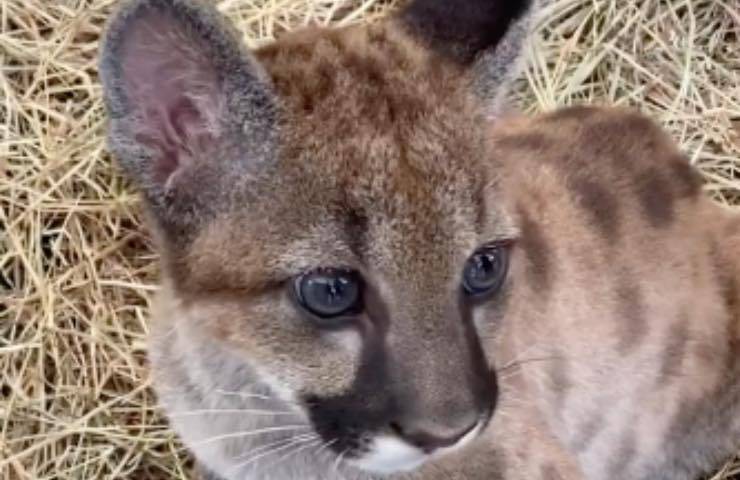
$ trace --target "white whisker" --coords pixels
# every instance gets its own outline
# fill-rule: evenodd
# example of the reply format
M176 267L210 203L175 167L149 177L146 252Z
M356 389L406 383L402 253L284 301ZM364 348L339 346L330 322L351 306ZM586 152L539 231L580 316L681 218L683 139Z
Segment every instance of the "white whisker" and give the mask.
M338 441L338 439L334 439L328 442L327 442L318 449L315 453L318 456L321 452L325 450Z
M251 392L233 392L217 389L213 392L226 396L237 396L243 398L253 398L265 400L276 400L276 398L268 395L255 393Z
M532 351L541 347L541 342L534 342L522 351L517 353L514 357L496 371L504 370L510 368L515 365L525 356L532 352Z
M217 436L202 440L194 443L190 448L233 438L239 438L252 436L267 433L311 428L307 425L289 425L287 426L268 427L249 431L235 432Z
M309 437L305 438L297 438L288 439L288 443L262 452L234 466L233 469L243 469L260 459L274 454L279 452L307 442L316 442L319 437L313 434Z
M273 416L284 415L300 415L296 412L276 411L253 409L201 409L197 410L169 413L168 416L174 418L183 417L212 414L243 414Z
M333 473L338 473L338 469L341 462L343 458L349 451L349 447L348 447L340 453L335 461L332 466L331 471Z
M308 434L303 434L280 439L276 441L265 444L250 450L234 458L234 460L241 460L257 453L259 453L274 447L280 446L284 444L289 443L295 439L304 438L312 438L316 436L315 434L311 433L306 433Z
M319 439L311 441L307 441L310 443L304 445L298 446L298 447L279 458L274 462L266 467L274 467L288 459L290 457L302 451L315 446L321 445L322 441ZM305 443L304 441L299 443Z

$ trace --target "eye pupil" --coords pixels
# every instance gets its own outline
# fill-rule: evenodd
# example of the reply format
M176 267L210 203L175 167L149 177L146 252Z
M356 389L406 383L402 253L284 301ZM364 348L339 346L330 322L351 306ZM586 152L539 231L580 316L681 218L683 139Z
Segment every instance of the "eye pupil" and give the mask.
M489 254L480 254L475 257L476 261L476 267L475 271L477 275L480 279L483 279L489 275L494 269L494 265L495 259Z
M326 284L327 303L332 304L341 304L344 289L342 285L342 279L333 279Z
M473 295L477 295L494 292L500 288L506 276L508 266L507 257L507 250L500 246L495 246L476 252L471 256L466 265L463 274L463 287L468 294Z

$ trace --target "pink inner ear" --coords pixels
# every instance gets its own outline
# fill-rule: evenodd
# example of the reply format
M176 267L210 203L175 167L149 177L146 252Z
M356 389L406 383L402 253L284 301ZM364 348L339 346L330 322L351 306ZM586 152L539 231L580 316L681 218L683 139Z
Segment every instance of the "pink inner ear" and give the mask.
M137 121L134 134L136 139L156 152L151 171L155 181L165 183L177 169L186 166L192 158L206 151L218 136L218 122L222 96L217 75L209 57L207 46L192 32L187 31L179 22L158 12L147 12L132 25L122 48L122 81L129 104Z

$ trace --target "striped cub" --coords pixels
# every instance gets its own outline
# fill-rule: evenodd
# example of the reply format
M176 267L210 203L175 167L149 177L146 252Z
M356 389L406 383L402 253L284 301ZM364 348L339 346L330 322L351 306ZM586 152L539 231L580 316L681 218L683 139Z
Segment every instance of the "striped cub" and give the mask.
M296 31L255 52L248 52L212 5L193 0L127 0L108 26L101 56L101 75L109 117L109 146L141 191L162 258L162 285L152 317L150 358L160 402L207 478L229 480L651 479L690 479L732 452L740 442L740 349L739 288L740 221L702 196L696 175L659 128L634 112L577 107L532 119L502 118L500 100L518 61L534 5L522 0L413 0L394 17L373 25Z

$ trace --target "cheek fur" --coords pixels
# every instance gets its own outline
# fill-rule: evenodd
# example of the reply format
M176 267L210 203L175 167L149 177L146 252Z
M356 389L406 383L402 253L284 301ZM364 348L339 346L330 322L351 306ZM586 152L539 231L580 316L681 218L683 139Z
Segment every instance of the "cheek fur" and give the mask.
M355 330L349 329L344 331L328 333L328 341L336 347L342 349L351 354L356 354L362 350L362 336Z
M241 357L244 363L257 370L270 386L288 396L294 396L303 391L338 392L346 390L353 380L361 348L359 334L341 331L330 335L320 333L298 313L290 301L283 295L276 294L250 300L239 298L213 298L206 302L194 302L189 309L188 316L204 329L203 335L231 350Z

